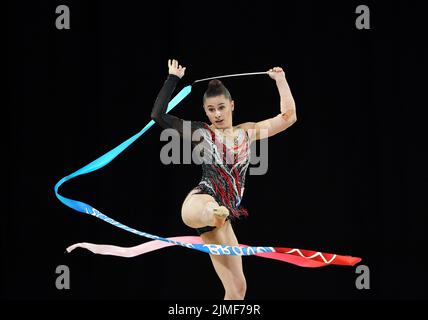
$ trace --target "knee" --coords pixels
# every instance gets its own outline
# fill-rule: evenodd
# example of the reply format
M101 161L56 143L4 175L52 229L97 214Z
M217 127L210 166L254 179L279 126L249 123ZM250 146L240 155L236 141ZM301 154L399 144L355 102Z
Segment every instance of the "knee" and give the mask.
M239 299L244 299L247 290L247 286L246 279L243 277L238 280L237 279L236 286L236 292L239 297Z
M181 217L184 224L191 228L196 228L200 227L196 218L196 209L192 207L192 203L188 202L184 204L183 205L181 211Z
M192 228L194 227L193 224L193 220L191 214L190 209L183 205L183 206L181 210L181 217L183 222L188 226Z
M246 280L244 276L242 276L234 279L232 284L228 291L226 293L226 299L237 300L244 300L247 289L247 285Z

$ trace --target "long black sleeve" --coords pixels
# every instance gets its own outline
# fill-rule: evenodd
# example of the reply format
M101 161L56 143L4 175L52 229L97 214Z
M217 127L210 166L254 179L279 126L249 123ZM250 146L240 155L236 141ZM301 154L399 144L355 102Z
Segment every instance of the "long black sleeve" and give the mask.
M176 129L182 136L183 126L183 120L174 116L167 114L166 111L172 95L180 78L174 75L169 75L165 82L158 95L153 107L151 114L151 118L159 125L164 129L169 128Z
M172 115L166 113L166 111L172 95L180 79L180 78L174 75L169 75L159 93L153 107L151 114L151 118L159 125L164 129L168 128L172 128L178 131L178 132L182 138L183 136L183 126L184 120ZM194 121L190 121L191 137L184 137L186 139L191 139L194 131L205 126L204 122Z

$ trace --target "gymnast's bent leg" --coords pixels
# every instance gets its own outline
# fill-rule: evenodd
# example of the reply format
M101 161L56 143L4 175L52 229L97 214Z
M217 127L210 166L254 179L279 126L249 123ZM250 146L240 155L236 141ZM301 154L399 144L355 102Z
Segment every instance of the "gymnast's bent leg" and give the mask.
M205 194L198 194L199 190L192 190L186 198L183 203L181 212L183 221L186 225L192 228L200 228L209 226L216 227L221 227L224 225L229 213L227 208L218 204L212 196Z

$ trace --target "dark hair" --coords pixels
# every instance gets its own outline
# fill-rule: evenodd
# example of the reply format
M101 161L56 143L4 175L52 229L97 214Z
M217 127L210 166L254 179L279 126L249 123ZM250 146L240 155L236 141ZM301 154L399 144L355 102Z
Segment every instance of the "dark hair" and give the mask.
M206 99L212 97L223 95L229 100L232 101L232 99L231 95L229 91L223 84L220 80L216 79L212 79L208 84L208 87L205 92L203 97L203 101L205 104Z

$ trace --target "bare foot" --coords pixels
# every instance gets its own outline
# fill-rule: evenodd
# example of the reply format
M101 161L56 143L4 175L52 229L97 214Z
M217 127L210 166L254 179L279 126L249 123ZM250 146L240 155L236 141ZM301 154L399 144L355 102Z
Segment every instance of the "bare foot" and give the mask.
M229 210L224 206L220 206L216 208L213 208L213 226L215 226L219 228L223 226L224 225L226 220L229 215Z

